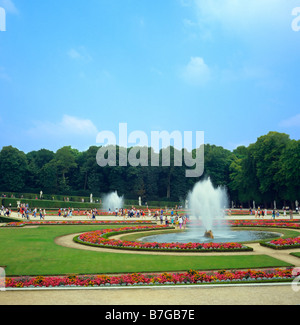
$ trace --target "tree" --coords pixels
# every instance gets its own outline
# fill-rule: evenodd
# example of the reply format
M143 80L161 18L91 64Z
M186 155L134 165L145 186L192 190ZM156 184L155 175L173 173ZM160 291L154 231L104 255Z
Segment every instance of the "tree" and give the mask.
M279 186L282 190L282 198L286 200L290 200L293 207L296 200L300 198L300 140L291 140L287 145L283 151L279 159L279 163L280 169L274 177Z
M28 166L27 159L25 153L11 146L6 146L8 147L3 147L0 153L0 172L1 170L0 178L0 182L3 189L9 191L15 192L20 191L24 188L26 180L28 170Z
M77 164L75 160L78 153L78 151L72 149L71 146L66 146L56 151L54 160L57 167L58 172L59 172L63 178L59 179L60 187L62 191L66 191L68 188L67 180L66 178L66 174L70 172L73 169L77 167Z
M233 159L233 155L230 151L223 148L223 147L212 145L207 144L204 149L205 155L204 160L205 158L205 166L204 177L210 176L211 180L215 186L225 186L230 182L230 177L229 168L231 164Z
M281 167L280 157L289 143L290 139L288 135L283 133L273 132L269 132L268 134L259 138L253 147L253 156L255 160L256 168L256 175L258 179L259 183L259 189L262 195L262 200L265 202L274 202L272 201L280 199L283 188L276 181L275 175L280 171Z
M58 172L56 163L54 159L48 163L43 166L39 172L39 179L40 185L44 192L51 194L56 194L59 190L58 183L59 185L58 176Z
M41 185L40 179L40 175L39 175L42 168L54 158L54 152L44 149L42 149L38 151L33 151L26 154L27 159L28 163L28 171L27 180L26 184L28 188L36 189L40 187Z

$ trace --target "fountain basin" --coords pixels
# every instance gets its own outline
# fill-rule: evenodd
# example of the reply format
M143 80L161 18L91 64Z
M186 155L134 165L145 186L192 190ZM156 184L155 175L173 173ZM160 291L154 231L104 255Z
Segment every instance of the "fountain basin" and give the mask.
M233 242L237 242L239 243L244 242L248 242L264 240L278 238L283 234L280 233L265 231L234 230L229 232L220 230L216 230L214 233L214 238L208 238L203 235L199 231L199 234L188 232L188 231L172 233L156 235L146 236L139 239L139 241L146 242L169 243L176 243L174 242L183 243L204 243L211 242L216 243Z

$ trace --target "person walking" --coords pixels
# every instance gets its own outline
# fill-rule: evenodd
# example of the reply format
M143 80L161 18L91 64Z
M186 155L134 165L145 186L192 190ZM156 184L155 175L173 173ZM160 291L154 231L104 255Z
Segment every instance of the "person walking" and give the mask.
M275 219L275 210L272 211L272 217L274 221Z
M179 229L181 230L182 229L183 221L182 217L180 215L178 219L179 225Z

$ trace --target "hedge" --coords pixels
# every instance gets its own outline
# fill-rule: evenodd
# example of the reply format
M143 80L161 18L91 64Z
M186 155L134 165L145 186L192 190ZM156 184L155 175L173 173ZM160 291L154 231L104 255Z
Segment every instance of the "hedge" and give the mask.
M95 203L70 202L61 201L39 200L21 199L9 198L2 198L1 200L0 198L1 204L5 207L9 207L10 203L12 208L17 208L17 203L18 201L22 203L23 204L28 204L31 209L36 208L48 209L63 208L69 208L87 209L100 208L100 204L99 203Z
M0 205L3 205L5 207L9 207L9 204L11 204L12 208L17 208L17 203L18 201L22 203L28 204L31 208L40 208L51 209L66 208L91 209L95 208L100 209L101 207L101 203L77 202L71 201L65 202L67 201L43 200L34 199L6 198L0 198ZM149 202L149 208L160 208L171 207L175 207L176 202L169 202L161 201L163 202L156 201L152 201L154 202ZM133 204L136 208L138 205L137 201L129 200L125 200L124 208L131 208Z

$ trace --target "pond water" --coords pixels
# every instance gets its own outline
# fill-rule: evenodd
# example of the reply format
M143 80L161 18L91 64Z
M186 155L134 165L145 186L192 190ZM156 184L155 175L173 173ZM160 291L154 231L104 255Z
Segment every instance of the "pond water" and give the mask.
M226 231L218 230L214 232L214 239L207 238L202 235L202 233L183 231L183 232L163 234L157 235L146 236L139 239L140 241L147 242L170 243L176 243L174 242L183 243L190 243L188 242L197 243L201 243L212 242L216 243L229 242L245 242L262 240L280 237L282 234L274 232L260 231L244 231L240 230L232 231Z

